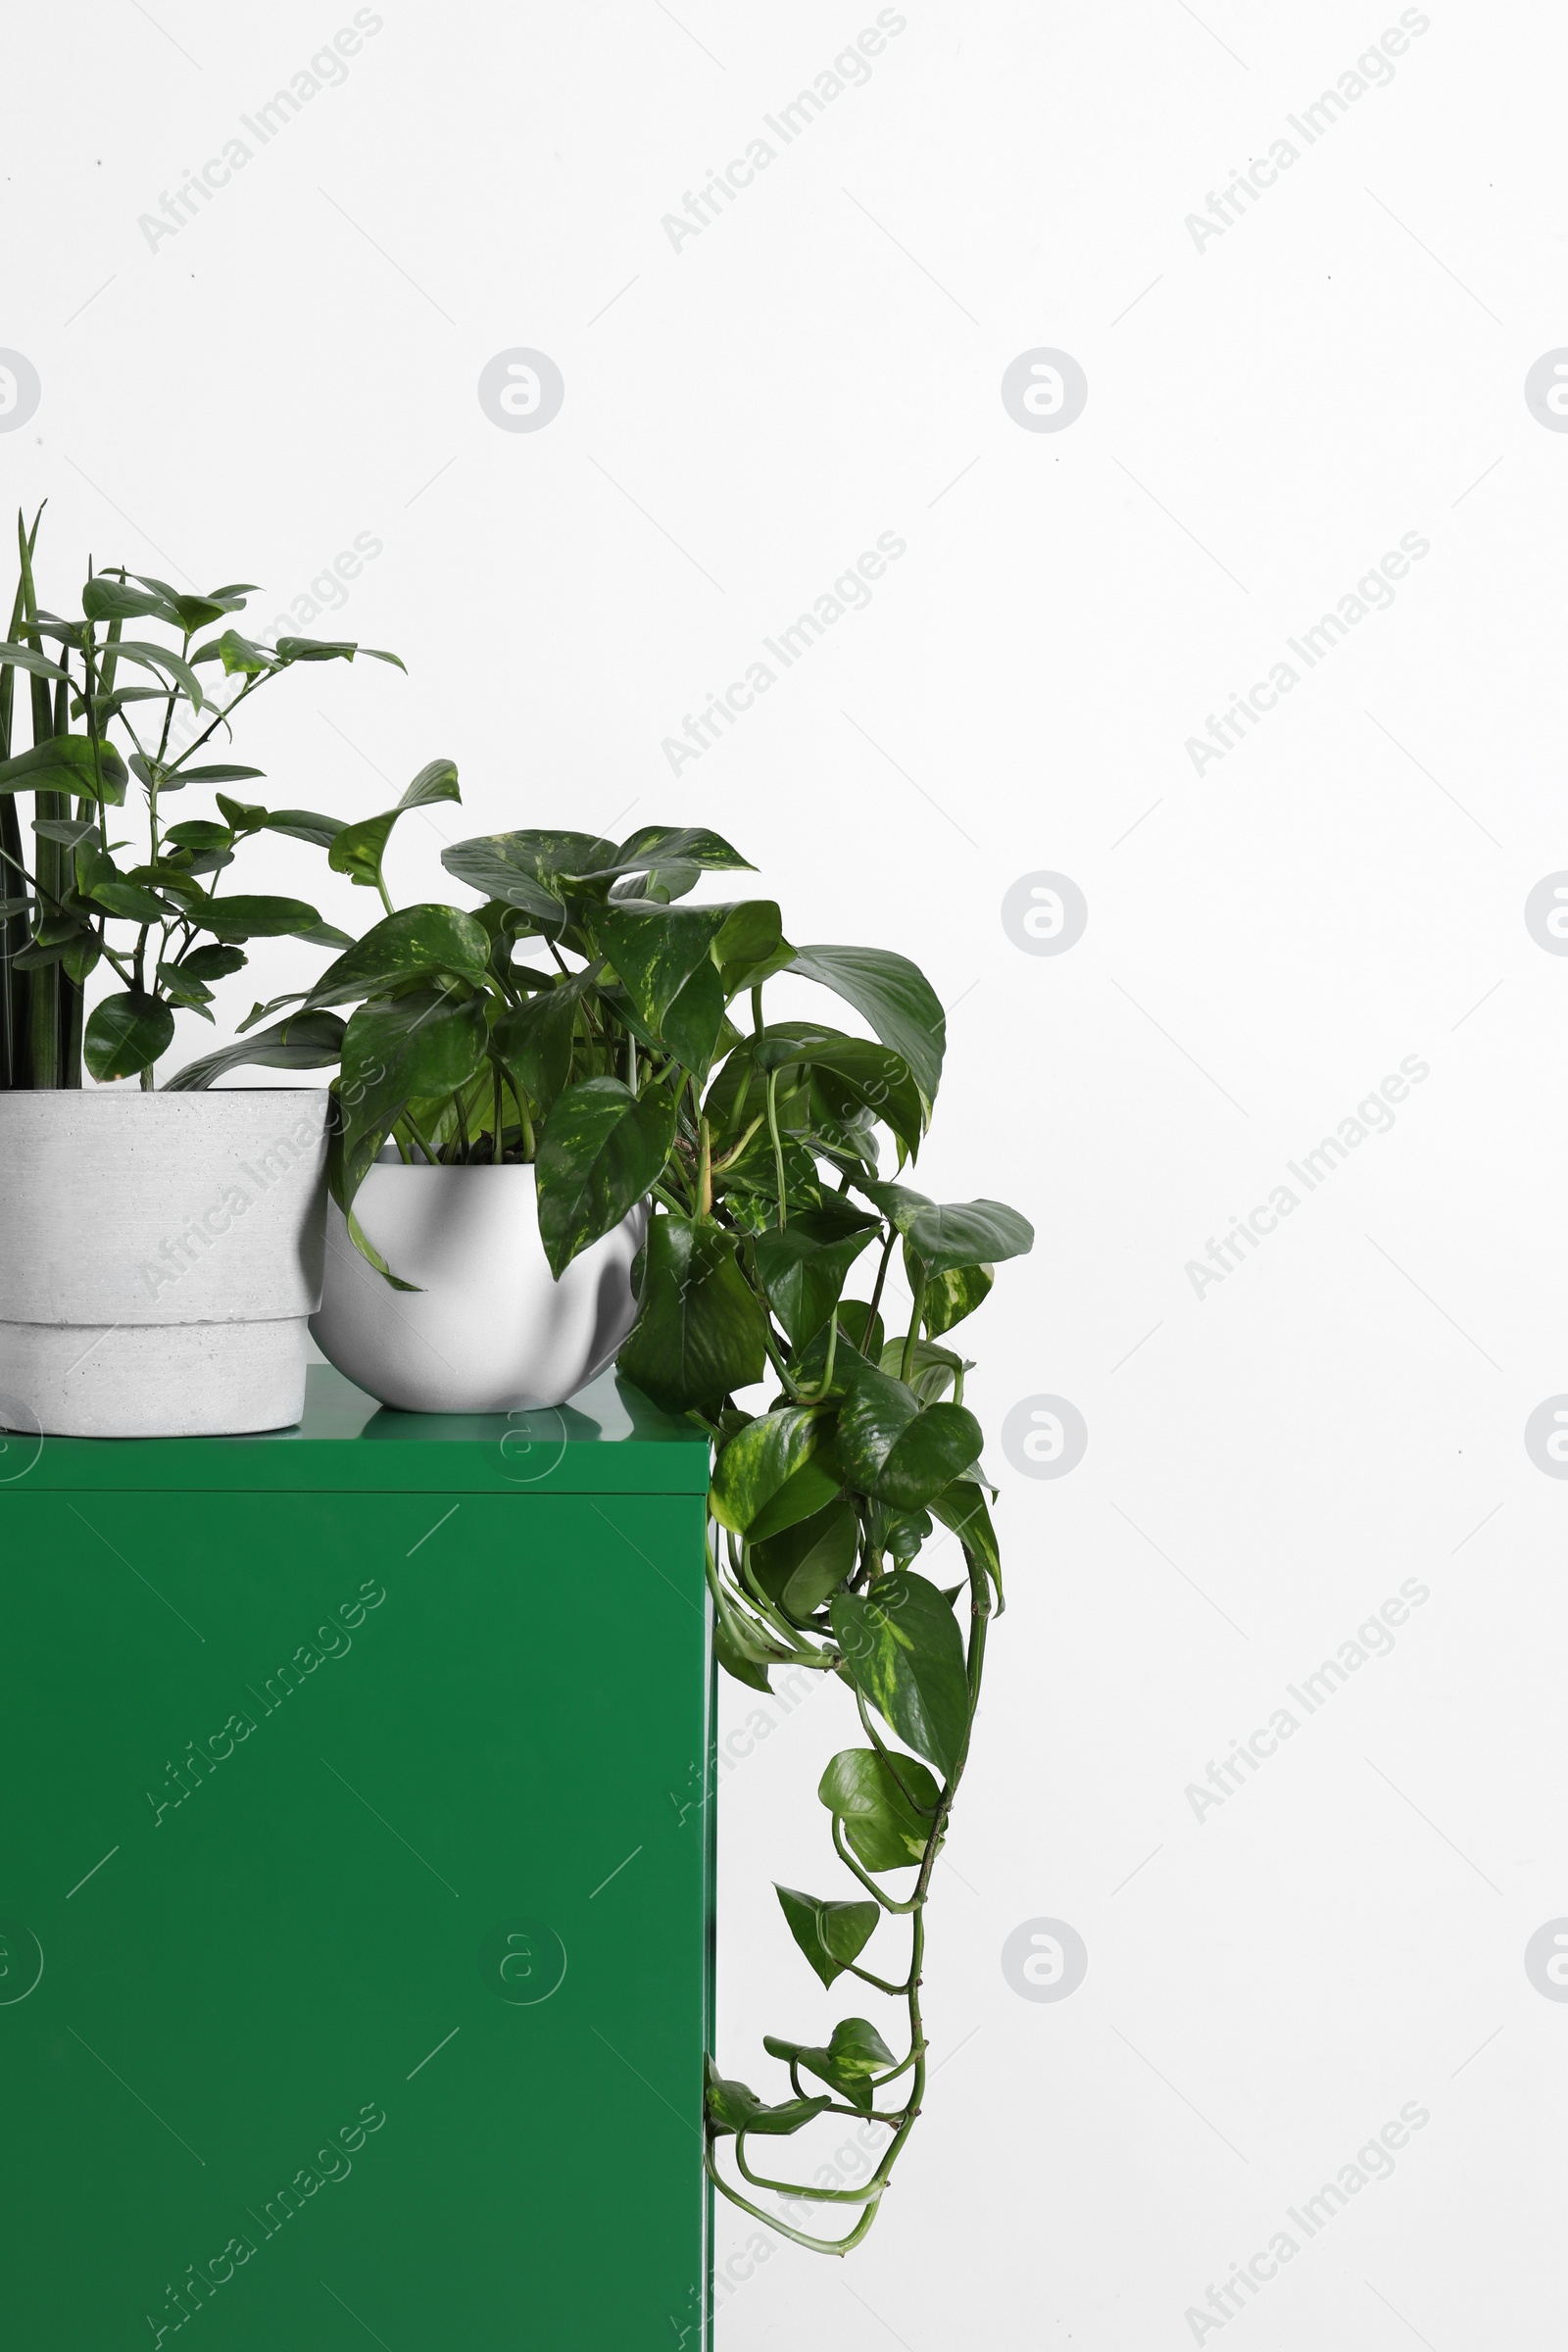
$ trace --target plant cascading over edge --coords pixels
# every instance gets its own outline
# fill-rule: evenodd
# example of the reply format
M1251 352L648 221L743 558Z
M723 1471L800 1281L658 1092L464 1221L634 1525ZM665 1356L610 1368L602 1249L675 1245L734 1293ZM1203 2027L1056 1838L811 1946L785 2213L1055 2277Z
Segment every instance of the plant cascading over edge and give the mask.
M902 2056L867 2017L844 2016L821 2045L769 2034L763 2046L788 2069L790 2096L771 2103L709 2064L704 2102L707 2169L725 2196L807 2247L843 2254L865 2235L921 2106L927 2066L921 1989L929 1886L969 1752L990 1619L1002 1605L1001 1560L980 1461L983 1432L962 1399L970 1363L946 1342L991 1292L995 1263L1032 1248L1030 1224L1001 1202L941 1203L879 1173L879 1128L892 1138L898 1171L915 1157L937 1096L946 1041L941 1004L914 963L883 949L791 946L772 901L681 906L703 873L753 870L728 842L706 830L648 827L619 845L577 832L524 830L462 841L442 862L483 899L471 912L433 903L392 912L327 969L295 1017L356 1001L343 1042L329 1179L362 1250L396 1282L352 1216L358 1185L389 1140L405 1159L533 1162L542 1241L556 1274L646 1199L653 1203L639 1269L639 1316L617 1364L657 1403L701 1423L715 1446L705 1558L719 1664L763 1691L774 1665L834 1674L852 1694L865 1741L833 1755L817 1788L837 1859L856 1885L848 1899L777 1887L784 1922L824 1987L847 1975L904 2010ZM826 2113L881 2123L889 2137L864 2187L826 2190L756 2171L747 2142L788 2136ZM813 1020L766 1018L765 984L783 974L818 984L848 1003L874 1034L869 1040ZM842 2236L815 2236L753 2202L719 2163L723 2138L747 2186L861 2209ZM915 1571L924 1544L956 1537L965 1578L948 1591ZM881 1312L890 1261L900 1249L911 1299L906 1329L889 1336ZM902 1978L861 1964L884 1922L908 1931ZM776 1390L761 1411L736 1400L764 1381ZM516 959L523 940L538 942L544 961ZM861 1268L871 1275L867 1297L847 1295ZM175 1082L201 1084L225 1054Z

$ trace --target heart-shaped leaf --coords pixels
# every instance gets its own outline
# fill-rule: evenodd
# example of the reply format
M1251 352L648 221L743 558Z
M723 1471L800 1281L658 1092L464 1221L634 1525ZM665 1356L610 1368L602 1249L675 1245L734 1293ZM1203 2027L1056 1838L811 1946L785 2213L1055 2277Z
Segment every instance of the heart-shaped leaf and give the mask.
M667 1410L675 1412L717 1405L725 1396L761 1379L766 1361L763 1312L735 1259L735 1237L717 1225L660 1212L651 1219L645 1250L639 1319L617 1361L622 1374Z
M856 1565L860 1520L850 1501L836 1498L825 1507L771 1536L751 1542L750 1566L761 1587L795 1622L804 1624L843 1584Z
M869 2114L874 2100L873 2076L881 2069L895 2064L895 2057L873 2026L866 2019L849 2018L838 2023L826 2047L798 2044L773 2035L764 2035L764 2047L769 2054L811 2072L861 2112Z
M482 925L473 916L440 904L424 904L400 910L374 926L325 971L308 997L312 1007L353 1002L448 974L481 987L486 975L490 944Z
M927 1204L917 1208L903 1228L906 1253L917 1256L931 1274L976 1265L987 1265L1031 1251L1035 1238L1032 1224L1013 1209L994 1200L978 1200L970 1202L943 1205Z
M874 1705L904 1740L947 1776L955 1772L964 1752L969 1721L969 1698L961 1637L950 1606L935 1586L906 1568L878 1578L863 1594L838 1594L830 1604L830 1621L848 1671L864 1697Z
M875 1901L829 1901L775 1884L775 1890L794 1938L826 1988L848 1967L857 1961L879 1922L880 1910Z
M901 1511L921 1507L978 1458L984 1441L978 1424L966 1408L945 1401L923 1406L909 1387L872 1367L856 1381L840 1420L841 1451L848 1475L863 1492Z
M924 1298L924 1320L927 1331L934 1337L945 1334L976 1309L991 1293L995 1278L990 1266L974 1265L954 1269L929 1278Z
M764 1509L814 1453L826 1427L821 1410L810 1406L788 1405L753 1420L730 1439L718 1456L710 1493L710 1510L721 1525L744 1536Z
M706 2063L705 2109L710 2131L716 2135L744 2132L774 2136L791 2135L832 2104L831 2094L765 2105L748 2085L721 2078L710 2058Z
M946 1043L945 1018L940 1001L921 971L909 959L888 951L855 947L815 946L799 949L791 968L836 993L861 1014L883 1044L904 1060L912 1076L929 1118L940 1081Z
M674 1099L662 1087L640 1099L616 1078L594 1076L567 1089L554 1104L539 1138L536 1166L539 1228L547 1258L557 1279L582 1250L613 1228L648 1192L662 1170L674 1139Z
M844 1750L832 1758L819 1781L818 1798L842 1823L851 1847L865 1868L873 1874L909 1866L923 1860L940 1801L940 1788L925 1765L911 1757L864 1748Z
M869 1222L848 1232L831 1213L808 1211L794 1218L782 1229L765 1232L758 1237L756 1247L758 1273L774 1312L796 1348L804 1347L828 1321L854 1264L878 1228Z

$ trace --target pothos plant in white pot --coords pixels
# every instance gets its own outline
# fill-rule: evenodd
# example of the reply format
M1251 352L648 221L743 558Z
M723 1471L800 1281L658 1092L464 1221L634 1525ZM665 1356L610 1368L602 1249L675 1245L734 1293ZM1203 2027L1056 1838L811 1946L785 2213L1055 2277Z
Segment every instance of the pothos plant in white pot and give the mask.
M992 1291L995 1264L1033 1246L1029 1222L999 1201L940 1204L900 1179L919 1151L935 1102L947 1044L941 1005L919 968L890 950L789 944L773 901L682 905L702 875L750 870L728 842L704 829L648 827L618 845L575 831L514 831L458 843L442 862L482 898L470 912L433 902L391 911L327 970L277 1029L352 1003L335 1088L330 1165L337 1237L317 1330L328 1353L379 1395L441 1396L470 1348L499 1407L564 1398L602 1352L657 1402L706 1428L715 1448L705 1558L717 1663L761 1690L775 1665L835 1677L861 1737L829 1758L817 1787L841 1882L829 1894L778 1886L783 1926L824 1988L848 1977L877 2016L846 2015L823 2036L768 2034L763 2047L785 2072L771 2100L710 2063L704 2093L705 2161L719 2191L806 2247L842 2255L869 2230L925 2099L929 2043L922 1995L931 1879L969 1756L990 1624L1002 1601L1001 1556L964 1383L974 1367L950 1340ZM881 2133L864 2183L835 2187L779 2178L754 2154L828 2116L867 2122ZM528 1340L511 1268L532 1258L539 1280L590 1273L583 1312L570 1328ZM785 974L833 992L874 1032L868 1039L812 1019L768 1019L766 985ZM757 2190L826 2207L820 2232L754 2201ZM884 1325L895 1251L907 1279L904 1329ZM361 878L385 892L376 846Z
M91 568L73 616L40 606L32 574L37 529L19 520L20 576L0 663L0 1175L8 1243L0 1257L0 1418L49 1434L107 1436L209 1434L287 1425L303 1407L308 1317L319 1295L327 1103L326 1089L256 1088L200 1096L157 1090L155 1074L182 1009L210 1021L217 985L245 967L249 941L286 936L322 949L350 944L302 898L235 893L225 879L246 831L221 788L255 780L260 769L205 757L247 702L284 672L311 662L398 658L354 644L286 637L269 648L231 625L250 592L245 582L191 596L155 577ZM246 1059L287 1071L334 1064L344 1025L324 1015L250 1041ZM285 808L268 816L269 831L327 848L349 827L314 810ZM175 794L215 791L217 815L185 815Z

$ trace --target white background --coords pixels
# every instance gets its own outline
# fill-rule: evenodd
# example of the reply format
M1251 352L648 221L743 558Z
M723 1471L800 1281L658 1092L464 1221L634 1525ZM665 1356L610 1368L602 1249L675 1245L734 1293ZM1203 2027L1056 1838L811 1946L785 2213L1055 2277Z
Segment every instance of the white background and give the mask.
M1265 2352L1542 2342L1559 2332L1566 2011L1526 1979L1526 1938L1568 1908L1562 1803L1563 1490L1526 1456L1525 1416L1568 1384L1561 1215L1567 967L1526 933L1525 894L1568 859L1560 756L1565 440L1526 409L1526 369L1568 338L1561 117L1568 23L1544 4L1433 6L1396 70L1308 149L1284 122L1350 70L1399 9L1138 0L1099 9L910 0L875 68L786 148L763 128L877 14L816 0L778 13L637 0L567 10L387 6L357 57L180 231L151 246L138 221L351 21L326 0L243 11L103 4L8 27L0 338L38 368L41 404L0 446L6 507L49 499L39 557L46 603L74 596L86 553L196 585L254 577L262 632L362 533L382 549L313 630L397 648L410 664L301 671L269 691L247 741L270 799L367 815L438 753L458 760L466 806L404 823L388 862L398 901L442 894L441 834L514 825L712 824L752 856L796 940L873 941L916 956L951 1007L950 1072L918 1181L941 1199L995 1194L1034 1217L1040 1240L967 1330L987 1427L1030 1395L1065 1395L1088 1419L1088 1456L1059 1482L1021 1478L991 1440L1010 1579L977 1750L931 1912L928 2109L866 2248L846 2267L806 2256L720 2210L720 2351L971 2344L1138 2352L1224 2337ZM727 2071L781 2095L762 2031L813 2037L854 2002L819 1991L788 1940L768 1880L841 1893L813 1783L853 1725L841 1691L772 1706L728 1689L720 2052ZM674 773L661 744L886 531L908 552L717 745ZM1198 774L1184 746L1408 532L1431 551L1239 747ZM1239 1269L1198 1297L1185 1268L1410 1054L1431 1075ZM1187 1791L1409 1578L1430 1597L1254 1778L1199 1820ZM1007 363L1036 346L1065 348L1088 374L1087 410L1059 434L1020 430L998 392ZM1088 932L1060 957L1021 954L999 915L1008 885L1039 868L1068 873L1088 896ZM1020 1999L1000 1967L1008 1932L1039 1916L1068 1920L1088 1942L1088 1981L1059 2004ZM498 431L475 397L484 363L514 345L551 354L567 393L546 430ZM1431 2120L1314 2240L1285 2220L1408 2102ZM780 152L723 216L674 249L661 219L760 133ZM362 929L370 909L300 844L273 843L248 873ZM1282 135L1300 158L1226 233L1197 245L1185 219ZM1202 2330L1184 2315L1283 2228L1301 2249L1242 2313ZM284 944L234 987L268 996L300 969Z

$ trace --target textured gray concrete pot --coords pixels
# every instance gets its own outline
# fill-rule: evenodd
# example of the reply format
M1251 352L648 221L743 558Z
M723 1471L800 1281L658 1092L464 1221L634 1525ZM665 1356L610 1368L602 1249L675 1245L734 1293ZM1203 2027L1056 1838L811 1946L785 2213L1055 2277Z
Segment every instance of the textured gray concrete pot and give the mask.
M353 1206L364 1232L398 1276L418 1289L397 1292L356 1250L336 1202L329 1203L322 1302L310 1327L323 1353L351 1380L395 1409L430 1413L501 1413L561 1404L612 1359L636 1317L629 1271L647 1223L641 1206L574 1260L557 1283L552 1276L539 1238L533 1166L435 1166L379 1161L370 1168Z
M327 1099L325 1090L267 1089L175 1093L87 1088L80 1091L0 1093L0 1423L51 1436L128 1437L234 1434L289 1426L303 1411L308 1317L320 1298Z

